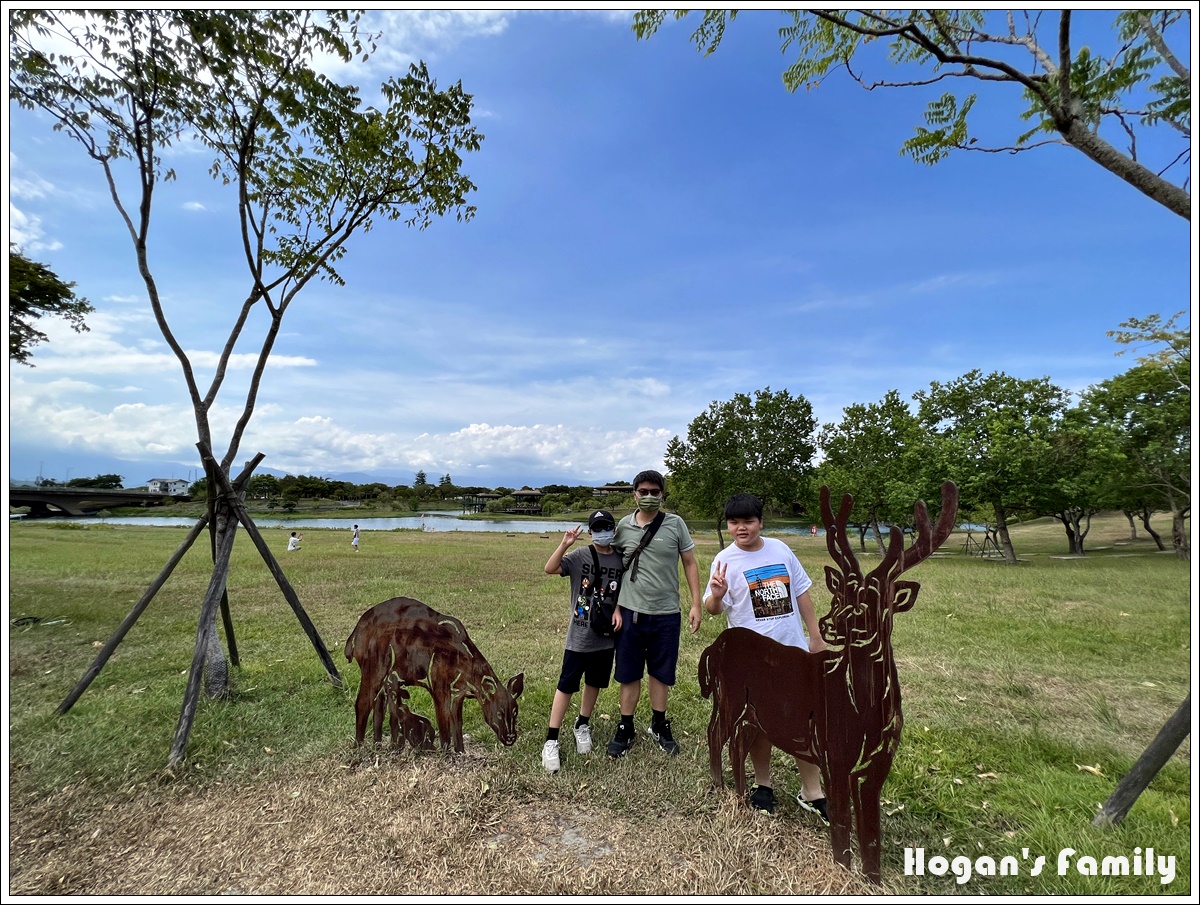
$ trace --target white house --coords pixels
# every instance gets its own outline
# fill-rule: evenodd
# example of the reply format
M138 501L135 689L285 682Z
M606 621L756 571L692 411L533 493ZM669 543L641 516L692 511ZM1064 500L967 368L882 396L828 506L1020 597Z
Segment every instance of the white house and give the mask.
M157 479L150 479L147 483L147 491L153 493L164 493L174 495L179 495L186 494L190 485L185 479Z

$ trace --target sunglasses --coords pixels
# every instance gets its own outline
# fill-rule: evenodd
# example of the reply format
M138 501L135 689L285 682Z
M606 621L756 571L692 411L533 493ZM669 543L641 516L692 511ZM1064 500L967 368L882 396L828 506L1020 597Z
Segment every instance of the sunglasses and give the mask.
M661 495L662 491L658 488L647 488L645 489L638 489L634 492L640 496L650 496L657 497Z

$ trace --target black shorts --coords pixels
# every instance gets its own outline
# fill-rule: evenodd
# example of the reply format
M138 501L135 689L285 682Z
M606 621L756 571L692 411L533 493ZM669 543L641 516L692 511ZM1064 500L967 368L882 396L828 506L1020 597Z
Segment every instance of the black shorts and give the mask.
M561 692L572 695L580 690L581 677L586 685L597 688L607 688L610 683L614 659L614 648L587 652L579 652L568 649L564 652L562 668L557 688Z
M681 613L665 614L643 614L621 607L622 628L616 635L616 681L623 684L641 681L644 671L664 685L671 686L675 685L681 626Z

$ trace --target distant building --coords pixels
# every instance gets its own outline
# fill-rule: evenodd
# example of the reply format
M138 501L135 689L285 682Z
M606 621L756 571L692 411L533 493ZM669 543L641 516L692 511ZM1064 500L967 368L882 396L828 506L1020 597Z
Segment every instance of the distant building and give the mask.
M615 494L632 494L634 489L632 484L608 484L596 488L595 492L597 496L605 496Z
M542 510L541 499L545 494L539 490L524 489L513 491L512 496L516 502L516 506L505 510L506 512L515 513L540 514Z
M486 505L493 500L500 499L500 494L485 492L480 493L464 494L461 499L464 511L472 511L478 513L482 513L486 510Z
M162 493L174 495L182 495L188 492L189 485L188 481L181 479L157 479L150 479L147 483L147 491L151 493Z

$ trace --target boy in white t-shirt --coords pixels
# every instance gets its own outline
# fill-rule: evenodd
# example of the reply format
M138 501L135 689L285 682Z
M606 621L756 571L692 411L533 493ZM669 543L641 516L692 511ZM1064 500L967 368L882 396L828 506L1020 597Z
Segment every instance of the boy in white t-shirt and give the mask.
M809 591L812 583L790 547L777 539L761 537L763 524L761 500L750 494L736 494L725 504L725 515L728 530L734 543L717 554L710 569L709 591L704 601L707 613L714 615L725 612L729 627L742 626L772 638L783 644L817 652L825 649ZM775 801L770 774L771 743L765 735L760 734L749 751L755 774L756 787L750 797L751 807L773 814ZM797 799L802 807L828 821L819 767L796 758L803 787Z

